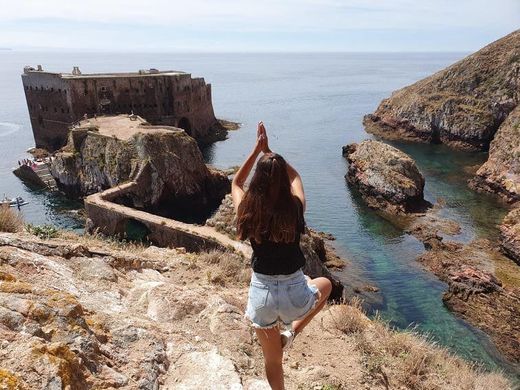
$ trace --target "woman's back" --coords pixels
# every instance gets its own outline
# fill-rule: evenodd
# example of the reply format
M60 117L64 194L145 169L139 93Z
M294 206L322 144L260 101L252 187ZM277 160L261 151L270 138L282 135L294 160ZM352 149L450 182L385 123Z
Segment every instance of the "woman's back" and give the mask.
M255 242L254 238L250 238L251 245L253 249L253 253L251 259L252 270L258 273L270 275L285 275L293 273L305 265L305 258L299 246L300 240L300 235L305 231L305 221L303 215L303 206L299 197L293 196L294 199L298 206L298 213L299 217L294 241L286 243L284 242L276 242L269 240L262 235L262 243Z

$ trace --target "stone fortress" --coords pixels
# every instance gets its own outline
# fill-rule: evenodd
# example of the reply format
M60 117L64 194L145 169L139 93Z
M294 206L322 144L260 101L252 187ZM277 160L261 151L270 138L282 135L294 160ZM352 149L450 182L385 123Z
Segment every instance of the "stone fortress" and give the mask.
M22 79L36 146L53 152L66 144L69 130L78 120L99 115L137 114L153 125L164 125L182 128L199 142L204 143L213 140L220 127L213 110L211 92L211 84L206 84L203 78L192 78L191 74L179 71L159 71L155 69L143 70L131 73L83 74L76 66L71 73L56 73L44 71L40 64L36 68L25 66Z

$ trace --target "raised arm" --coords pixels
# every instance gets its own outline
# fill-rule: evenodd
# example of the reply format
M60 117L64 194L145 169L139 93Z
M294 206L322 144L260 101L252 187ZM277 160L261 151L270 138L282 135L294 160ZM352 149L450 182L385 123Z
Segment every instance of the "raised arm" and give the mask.
M303 183L299 174L287 161L286 163L287 171L291 185L291 192L301 200L303 207L304 213L306 209L306 202L304 190Z
M233 178L231 191L234 207L236 212L245 192L243 187L252 168L257 158L261 151L267 148L265 131L262 130L263 126L263 122L259 122L257 130L257 138L255 146Z

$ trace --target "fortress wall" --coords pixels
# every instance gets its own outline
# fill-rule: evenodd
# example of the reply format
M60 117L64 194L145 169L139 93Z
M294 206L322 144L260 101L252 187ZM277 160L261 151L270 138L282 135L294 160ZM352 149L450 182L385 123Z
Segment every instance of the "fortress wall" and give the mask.
M205 135L209 132L210 128L216 121L211 101L210 86L203 83L198 78L193 84L189 73L173 76L135 77L127 77L79 78L71 80L74 112L77 118L82 117L85 113L90 116L96 114L103 115L113 115L132 112L144 118L152 124L161 124L179 127L188 122L190 127L186 129L188 133L196 138L198 134ZM109 101L109 104L102 104Z
M212 127L215 124L216 120L212 104L211 85L209 84L205 84L203 79L194 79L191 93L189 97L190 101L191 112L186 116L190 121L194 134L190 134L196 138L199 138L208 136Z
M51 150L56 150L66 143L69 127L84 116L125 114L133 112L154 125L166 125L184 128L188 134L196 138L208 136L217 122L212 105L210 84L206 84L203 78L192 78L188 73L168 74L136 74L92 75L76 76L34 71L26 73L22 76L26 93L36 145ZM30 107L39 107L38 103L44 107L40 112L32 112Z
M22 80L32 128L36 146L52 150L54 150L62 146L66 143L69 125L74 121L74 114L71 109L71 96L69 84L55 74L49 73L40 73L37 78L27 76L26 74L22 75Z

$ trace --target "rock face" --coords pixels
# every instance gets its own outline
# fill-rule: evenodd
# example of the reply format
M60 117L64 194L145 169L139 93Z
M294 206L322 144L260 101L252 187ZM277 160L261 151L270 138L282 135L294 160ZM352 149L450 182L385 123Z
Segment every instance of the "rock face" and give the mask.
M224 285L213 282L208 272L216 272L216 259L239 271L247 268L244 260L229 252L195 255L176 249L122 245L92 237L60 232L60 236L51 240L41 240L26 233L0 233L0 389L120 389L124 390L201 389L265 390L270 388L265 379L262 350L249 323L243 316L246 304L248 285L244 279L225 272L229 282ZM408 383L423 383L426 388L468 388L505 389L512 388L504 376L497 373L478 373L461 359L453 357L410 334L393 332L381 323L371 321L353 306L335 305L324 309L307 327L284 356L284 376L287 389L309 388L383 389L381 374L371 367L380 367L383 359L385 377L398 388L406 388ZM421 359L420 373L409 369ZM359 324L356 335L350 331L350 323Z
M172 209L206 211L216 208L226 193L230 191L230 182L226 175L207 168L196 142L181 129L150 126L144 121L140 120L137 124L126 116L118 116L108 123L108 118L100 118L71 131L67 146L57 153L52 162L51 171L57 182L60 189L71 196L83 196L109 188L127 181L134 180L138 182L140 190L120 202L136 208L145 209L169 216L168 211Z
M363 118L366 131L388 138L407 139L448 144L455 147L477 150L486 150L500 125L518 104L520 100L520 30L517 30L447 68L396 92L382 102L374 113Z
M501 247L504 253L512 259L520 266L520 206L519 206L508 213L500 227L500 241Z
M488 160L478 170L475 176L470 182L470 186L476 189L487 191L498 195L508 202L520 201L520 105L515 110L513 110L499 128L490 146L489 155Z
M423 191L425 182L413 159L406 154L393 147L378 141L367 140L359 144L351 144L343 147L343 154L349 162L348 172L345 176L349 183L358 188L363 198L370 207L392 214L400 214L423 210L429 205L424 199Z
M442 280L448 284L448 289L443 296L443 302L452 311L490 335L499 350L512 362L520 363L520 279L516 265L506 258L487 240L481 239L465 244L449 241L445 242L440 238L434 243L430 240L427 251L417 259Z
M345 263L340 259L338 260L332 249L325 245L325 241L318 233L308 227L306 233L301 236L300 245L306 259L306 264L303 272L313 278L321 276L327 277L332 282L333 288L331 294L331 298L338 299L342 297L343 289L341 282L332 275L325 264L328 263ZM232 238L236 240L237 235L236 224L236 216L231 195L229 193L224 199L216 212L206 221L206 225L214 227L217 230L228 235Z
M193 283L197 267L190 255L174 249L134 248L130 252L115 248L101 241L84 239L76 236L45 242L25 234L13 235L0 233L0 329L2 372L9 376L13 386L6 388L137 389L180 388L188 388L200 378L215 381L221 388L243 388L230 351L238 351L239 346L251 348L252 340L247 323L236 315L241 309L224 301L221 294L217 302L209 299L216 296L213 285L185 286L186 282ZM231 344L214 342L214 335L208 326L214 316L218 318L238 335L228 340ZM203 375L208 362L218 373ZM3 374L0 378L0 388L6 385ZM201 325L204 331L196 330Z

